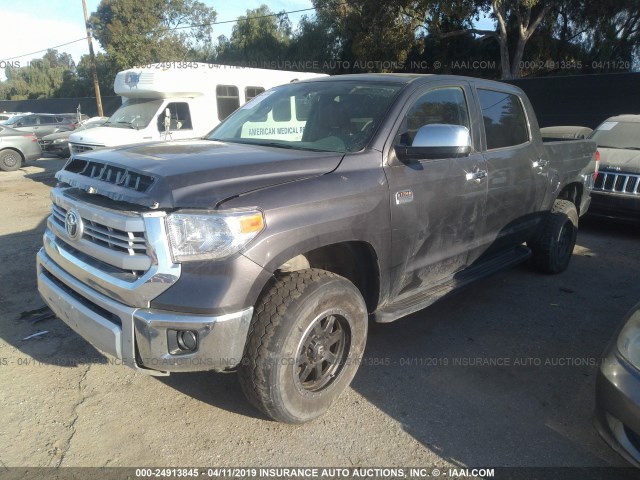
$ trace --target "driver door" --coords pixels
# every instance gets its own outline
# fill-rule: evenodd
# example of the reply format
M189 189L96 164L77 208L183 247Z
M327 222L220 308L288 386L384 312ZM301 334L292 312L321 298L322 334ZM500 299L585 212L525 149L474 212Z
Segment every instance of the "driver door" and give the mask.
M467 266L470 259L469 252L474 249L481 236L487 191L485 159L480 152L480 133L471 121L477 114L469 85L465 83L454 85L441 84L437 86L431 85L414 95L405 108L402 120L394 135L389 164L385 169L390 188L392 235L392 258L393 264L391 300L408 297L448 279ZM411 146L419 127L430 124L462 125L469 129L473 147L469 155L456 158L418 158L402 162L394 154L396 147Z

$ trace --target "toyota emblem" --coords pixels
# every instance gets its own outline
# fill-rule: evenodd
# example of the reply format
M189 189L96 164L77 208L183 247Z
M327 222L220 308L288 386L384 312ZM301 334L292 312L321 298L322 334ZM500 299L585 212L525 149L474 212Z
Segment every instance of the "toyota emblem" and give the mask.
M83 224L82 219L78 213L74 210L69 210L65 216L65 229L67 234L70 239L75 241L79 240L82 236L83 232Z

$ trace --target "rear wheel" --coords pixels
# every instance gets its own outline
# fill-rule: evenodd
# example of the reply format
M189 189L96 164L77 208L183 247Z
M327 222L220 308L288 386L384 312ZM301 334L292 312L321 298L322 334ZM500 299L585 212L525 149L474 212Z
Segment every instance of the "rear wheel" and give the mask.
M319 269L308 269L282 275L270 289L266 291L256 307L251 324L243 358L239 370L240 383L245 394L252 404L275 420L288 423L303 423L322 415L351 382L357 370L366 343L368 314L364 300L355 286L343 277Z
M546 273L558 273L566 270L570 261L576 241L578 226L578 214L575 205L567 200L556 200L551 211L549 212L536 237L527 243L533 252L532 263L535 268Z
M18 169L21 165L23 159L21 154L15 150L9 149L4 150L0 151L0 169L6 171L14 171Z

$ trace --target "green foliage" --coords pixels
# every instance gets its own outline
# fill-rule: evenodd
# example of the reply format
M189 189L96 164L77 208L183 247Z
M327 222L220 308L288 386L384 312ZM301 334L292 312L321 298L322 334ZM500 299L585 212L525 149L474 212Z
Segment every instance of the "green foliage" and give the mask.
M211 43L212 24L217 16L215 10L196 0L102 0L90 18L94 35L106 53L116 70L122 70L137 65L168 61L193 60L193 54L199 48L204 48Z
M72 58L68 53L60 53L51 48L41 59L34 60L25 65L5 68L6 81L0 83L0 99L17 100L55 97L66 76L74 75L76 66Z
M103 0L91 17L95 37L106 51L95 56L102 95L112 95L116 72L137 64L189 60L294 70L314 70L332 74L369 71L411 71L419 73L448 73L495 78L523 75L569 74L637 70L640 62L640 11L637 0L454 0L393 0L382 2L375 0L314 0L315 15L303 17L295 32L285 12L275 14L265 5L246 12L235 25L230 38L220 37L215 46L211 40L211 23L215 21L215 11L196 0ZM0 99L22 99L46 97L93 96L94 91L88 54L76 66L69 54L49 50L40 60L5 68L6 81L0 83ZM483 16L495 21L493 28L478 31L475 27ZM489 68L477 67L477 61Z
M238 21L233 28L231 38L220 37L217 49L216 60L221 63L244 64L261 66L269 62L274 62L286 58L292 34L291 24L286 14L275 14L265 5L261 5L259 8L247 11L245 16L238 17Z

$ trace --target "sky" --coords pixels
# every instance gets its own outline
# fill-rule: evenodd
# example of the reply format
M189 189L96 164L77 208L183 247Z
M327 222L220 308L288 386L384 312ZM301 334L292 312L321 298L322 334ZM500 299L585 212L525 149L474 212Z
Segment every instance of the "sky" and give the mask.
M4 66L3 62L19 62L22 67L32 58L41 58L48 48L85 38L85 27L82 0L0 0L0 19L2 19L2 40L0 44L0 71L3 76ZM217 21L235 20L238 16L246 14L246 10L258 8L262 4L268 4L273 12L298 10L312 7L311 0L200 0L208 6L213 7L217 13ZM88 45L86 39L67 45L57 47L57 51L71 54L77 63L82 55L88 53ZM214 26L212 38L222 35L231 36L233 22ZM303 15L313 15L313 11L289 15L294 27ZM87 6L90 14L96 10L100 0L87 0ZM99 45L94 40L94 50L100 51ZM33 55L21 55L45 49ZM17 56L21 58L7 60Z

